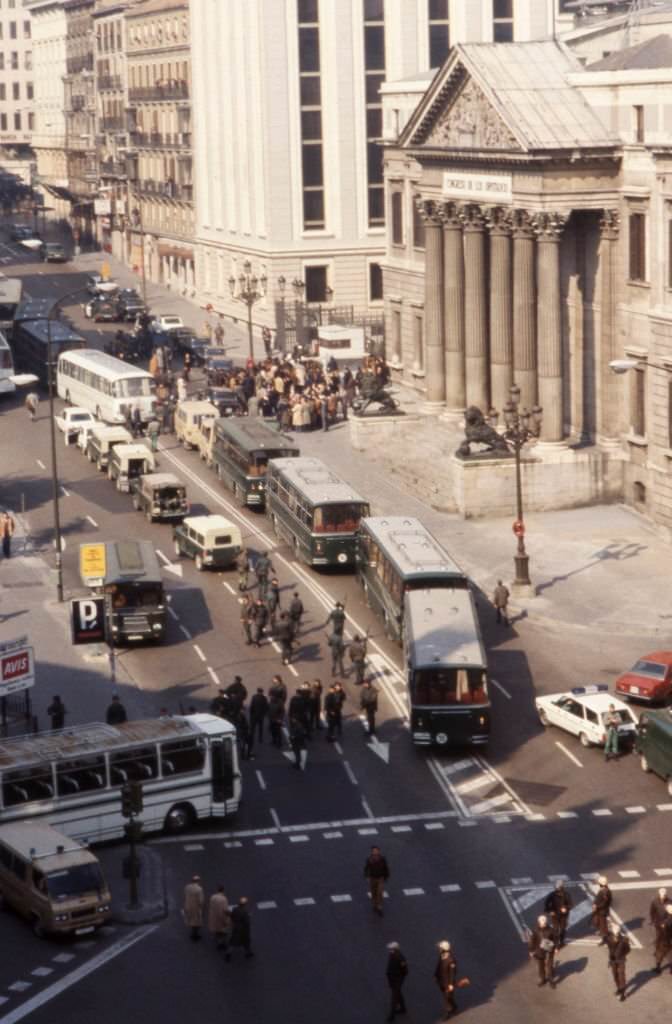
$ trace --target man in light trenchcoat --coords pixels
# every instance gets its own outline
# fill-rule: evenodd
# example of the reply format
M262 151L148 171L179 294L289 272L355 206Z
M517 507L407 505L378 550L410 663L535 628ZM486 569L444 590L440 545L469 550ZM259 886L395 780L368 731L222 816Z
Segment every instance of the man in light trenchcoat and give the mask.
M189 883L185 886L183 904L183 915L185 923L190 930L190 938L194 941L198 941L201 937L201 930L203 923L204 893L199 875L194 875Z

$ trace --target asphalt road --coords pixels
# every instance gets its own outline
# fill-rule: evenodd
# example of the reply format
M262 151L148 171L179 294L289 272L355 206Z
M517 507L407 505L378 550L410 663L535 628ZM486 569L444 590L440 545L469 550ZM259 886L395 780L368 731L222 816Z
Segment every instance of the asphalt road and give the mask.
M360 720L355 686L346 680L348 714L341 744L328 745L319 734L312 740L306 774L296 773L284 753L263 744L243 767L245 801L230 828L212 823L177 841L153 840L164 859L173 906L168 919L158 927L110 930L92 940L56 946L36 940L24 924L8 914L1 922L7 953L0 961L0 1021L90 1021L92 1006L101 1022L156 1016L176 1022L195 1010L206 1019L367 1022L385 1017L385 942L399 939L412 965L408 986L409 1022L438 1020L441 1005L432 978L438 939L453 940L462 973L473 979L459 1001L473 1021L536 1020L544 1013L570 1014L575 1021L600 1021L631 1012L615 1002L603 950L597 949L586 914L592 877L605 871L617 885L615 909L632 934L631 975L637 975L633 1006L640 1015L659 1013L672 993L672 978L653 979L647 909L655 887L672 875L670 803L660 780L642 773L633 757L605 764L601 754L556 731L543 732L534 713L533 696L574 686L578 677L600 681L642 652L637 637L611 637L607 645L580 633L522 623L515 630L499 630L484 599L480 606L493 674L494 734L488 752L440 756L414 750L408 741L399 648L385 638L352 576L311 573L274 540L265 517L239 509L197 457L162 437L159 465L185 479L194 511L217 511L236 518L251 550L270 549L285 597L298 588L307 610L296 665L283 670L273 644L249 649L241 635L235 573L197 573L189 560L175 561L169 526L150 525L75 448L58 447L67 596L83 593L76 569L79 542L131 536L151 539L163 556L171 611L165 645L119 652L116 690L133 715L208 706L218 686L240 673L250 691L280 670L291 689L305 679L330 680L323 623L335 599L346 600L349 632L371 629L371 662L381 694L378 742L371 745ZM32 556L53 564L46 401L31 426L18 398L2 405L3 501L17 509L25 502ZM210 893L220 881L232 900L244 894L251 900L256 958L223 965L209 943L189 944L178 911L182 886L197 869ZM23 614L23 631L38 623L49 662L67 666L58 683L74 722L100 718L112 692L105 659L70 649L65 616L46 599ZM522 941L556 875L567 876L577 908L556 991L539 990ZM383 921L371 914L362 880L362 863L373 841L382 844L393 872ZM31 296L60 295L84 281L70 266L46 269L24 257L4 272L24 274ZM96 345L115 324L93 331L76 305L66 312ZM47 679L35 689L35 707L42 717L52 691ZM2 590L2 612L11 608L12 593Z

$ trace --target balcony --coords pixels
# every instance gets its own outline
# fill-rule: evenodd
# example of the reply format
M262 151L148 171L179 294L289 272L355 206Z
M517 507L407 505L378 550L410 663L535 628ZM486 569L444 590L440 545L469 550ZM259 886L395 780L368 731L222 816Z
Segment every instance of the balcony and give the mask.
M120 161L110 158L99 161L99 172L101 177L107 176L110 177L126 177L127 166L125 161Z
M193 199L193 185L184 183L180 184L169 181L157 181L150 179L143 179L134 184L138 192L145 195L178 200L185 202L191 202Z
M96 80L97 88L100 90L122 90L122 79L120 75L111 75L107 74L105 75L99 75Z
M86 54L79 56L66 58L66 71L68 75L78 74L84 71L93 71L93 54Z
M144 148L182 150L191 148L191 133L163 133L155 132L147 133L136 131L131 131L130 136L130 145Z
M106 132L117 132L126 130L126 122L124 118L101 118L99 122L99 130Z
M133 102L154 101L189 100L189 87L187 82L174 80L168 83L155 85L150 87L134 88L129 89L129 101Z

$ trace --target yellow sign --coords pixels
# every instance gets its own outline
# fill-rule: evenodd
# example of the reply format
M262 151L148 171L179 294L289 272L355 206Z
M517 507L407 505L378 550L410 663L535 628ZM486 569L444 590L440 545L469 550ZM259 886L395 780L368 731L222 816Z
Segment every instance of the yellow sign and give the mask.
M94 579L103 581L106 571L106 559L105 544L97 543L99 544L84 544L80 545L80 574L83 580L86 581Z
M111 269L108 262L103 262L101 269L101 277L106 281L110 276Z

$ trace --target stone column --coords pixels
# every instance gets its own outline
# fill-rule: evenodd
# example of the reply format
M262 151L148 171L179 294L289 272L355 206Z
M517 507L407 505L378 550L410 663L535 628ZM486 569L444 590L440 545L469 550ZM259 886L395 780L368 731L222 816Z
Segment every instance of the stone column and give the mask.
M485 258L485 218L480 207L474 204L469 204L463 207L465 278L465 354L466 376L466 404L478 406L485 414L489 408L487 300Z
M567 216L553 213L540 213L535 218L538 253L538 398L543 410L541 440L545 442L561 442L564 436L563 419L562 317L560 283L560 242Z
M446 202L443 206L444 281L445 350L447 413L463 415L466 405L465 348L465 285L462 222L459 208L455 203Z
M619 215L617 210L604 210L600 223L601 234L599 256L601 304L600 339L600 392L598 398L598 443L612 446L618 443L619 403L620 390L616 376L609 366L610 361L618 357L615 316L616 296L616 262L619 225Z
M441 204L433 200L424 199L419 204L419 209L425 225L425 312L424 323L425 343L426 401L430 411L437 411L444 404L446 391L445 370L443 308L443 238L441 214Z
M521 407L530 409L537 403L536 344L536 301L535 246L534 232L530 214L524 210L514 210L512 216L513 250L513 380L521 389Z
M490 232L490 376L492 404L500 413L510 398L510 387L513 380L512 276L511 211L499 206L488 210L488 225Z

